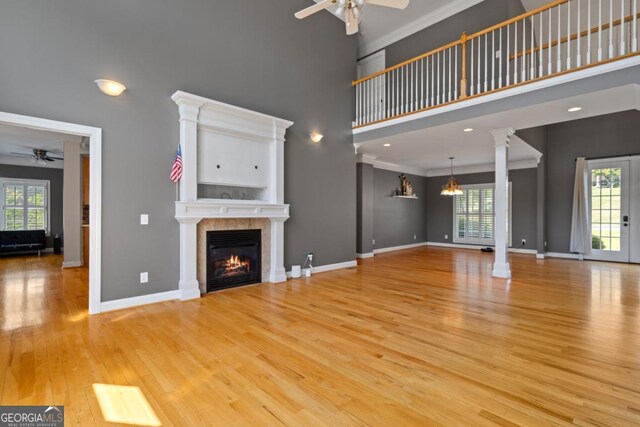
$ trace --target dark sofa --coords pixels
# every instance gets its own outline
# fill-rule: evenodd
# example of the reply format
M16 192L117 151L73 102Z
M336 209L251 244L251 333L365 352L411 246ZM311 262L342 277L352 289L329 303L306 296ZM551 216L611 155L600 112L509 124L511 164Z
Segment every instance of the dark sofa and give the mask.
M40 255L40 251L45 249L45 230L30 230L28 231L0 231L0 253L30 251L37 251Z

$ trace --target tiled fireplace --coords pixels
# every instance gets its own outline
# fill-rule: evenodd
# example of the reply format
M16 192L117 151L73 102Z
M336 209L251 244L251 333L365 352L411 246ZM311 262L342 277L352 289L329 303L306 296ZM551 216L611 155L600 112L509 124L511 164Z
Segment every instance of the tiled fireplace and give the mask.
M180 109L180 140L182 151L184 172L180 184L180 196L176 204L175 216L180 224L180 271L179 294L182 300L197 298L203 293L250 282L265 281L274 283L286 281L284 265L284 223L289 217L289 205L284 204L284 134L292 122L178 91L172 97ZM211 245L216 246L214 231L225 231L229 235L243 231L251 231L254 237L259 236L259 252L250 254L249 247L238 246L233 254L221 248L214 256L221 255L219 260L212 260ZM198 198L198 186L207 187L207 198ZM249 244L247 239L240 244L256 249L255 243Z

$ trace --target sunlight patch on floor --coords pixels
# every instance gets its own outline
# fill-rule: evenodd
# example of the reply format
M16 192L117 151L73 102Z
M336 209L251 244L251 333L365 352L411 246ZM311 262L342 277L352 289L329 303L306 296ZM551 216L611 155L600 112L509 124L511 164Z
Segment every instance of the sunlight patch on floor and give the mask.
M109 422L143 426L161 426L162 424L155 413L139 387L133 386L128 386L104 384L97 384L93 384L93 389L101 409L105 421Z

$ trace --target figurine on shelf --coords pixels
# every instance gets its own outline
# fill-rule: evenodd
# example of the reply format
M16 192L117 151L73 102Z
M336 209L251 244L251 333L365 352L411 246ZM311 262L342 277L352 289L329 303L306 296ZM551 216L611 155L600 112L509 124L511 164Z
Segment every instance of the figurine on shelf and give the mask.
M402 191L402 195L405 196L412 197L413 195L413 190L412 185L410 181L405 174L403 174L399 176L399 177L401 181Z

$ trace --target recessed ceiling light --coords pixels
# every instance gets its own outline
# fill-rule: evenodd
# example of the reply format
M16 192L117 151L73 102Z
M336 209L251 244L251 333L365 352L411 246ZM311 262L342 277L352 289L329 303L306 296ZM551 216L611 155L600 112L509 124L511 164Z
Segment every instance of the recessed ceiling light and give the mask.
M475 130L472 128L466 128L465 127L464 132L471 132Z
M389 147L392 145L390 143L386 143L382 145L385 147Z
M583 107L573 107L568 109L568 112L577 112L583 109L581 108Z

